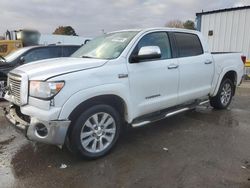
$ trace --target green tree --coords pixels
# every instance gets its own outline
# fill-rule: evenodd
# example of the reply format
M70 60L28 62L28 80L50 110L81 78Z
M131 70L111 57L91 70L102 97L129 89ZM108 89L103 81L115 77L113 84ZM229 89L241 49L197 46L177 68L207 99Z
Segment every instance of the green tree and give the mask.
M187 21L183 23L184 28L192 30L195 30L195 23L193 21L189 20L187 20Z
M53 33L53 34L64 35L78 36L75 31L71 26L58 26L60 27L56 28L54 32Z

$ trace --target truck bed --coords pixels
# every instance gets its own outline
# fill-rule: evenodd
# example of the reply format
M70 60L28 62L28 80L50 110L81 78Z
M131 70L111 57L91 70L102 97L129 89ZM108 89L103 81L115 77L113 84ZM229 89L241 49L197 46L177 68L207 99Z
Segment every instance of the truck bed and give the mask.
M210 54L212 54L215 64L215 74L214 81L218 82L219 78L220 75L222 75L221 73L225 72L226 70L230 70L230 68L235 67L235 69L239 71L237 75L237 86L240 82L244 71L243 65L244 66L241 58L242 54L238 52L214 52Z

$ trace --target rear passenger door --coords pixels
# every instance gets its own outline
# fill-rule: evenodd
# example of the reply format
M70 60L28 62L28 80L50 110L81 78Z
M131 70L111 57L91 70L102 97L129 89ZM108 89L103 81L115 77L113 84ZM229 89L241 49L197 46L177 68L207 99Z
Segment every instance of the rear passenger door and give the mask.
M199 38L198 35L190 33L174 32L174 36L178 53L178 58L180 75L179 80L179 93L178 102L179 104L191 100L200 98L205 96L209 94L211 88L214 69L213 61L212 57L210 53L205 53Z

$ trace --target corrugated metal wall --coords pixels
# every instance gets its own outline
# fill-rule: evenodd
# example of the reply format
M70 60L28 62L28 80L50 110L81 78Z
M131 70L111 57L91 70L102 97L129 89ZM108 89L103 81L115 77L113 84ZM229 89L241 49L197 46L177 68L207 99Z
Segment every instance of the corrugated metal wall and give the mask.
M245 54L250 60L250 9L245 9L243 10L237 10L225 12L213 13L209 14L205 14L201 16L201 31L208 41L209 45L210 51L215 52L230 52L232 51L237 52L241 52ZM208 36L208 32L211 30L214 32L212 36Z

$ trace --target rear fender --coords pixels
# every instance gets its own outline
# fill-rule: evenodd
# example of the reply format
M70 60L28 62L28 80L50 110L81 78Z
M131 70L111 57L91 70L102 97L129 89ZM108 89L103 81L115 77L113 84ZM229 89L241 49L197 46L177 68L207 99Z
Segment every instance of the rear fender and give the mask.
M236 73L236 83L233 84L238 85L240 80L242 79L238 78L240 74L238 72L235 68L236 67L227 67L221 70L223 71L220 73L218 78L215 84L215 86L210 95L212 97L217 95L220 85L225 76L228 72L233 71Z

